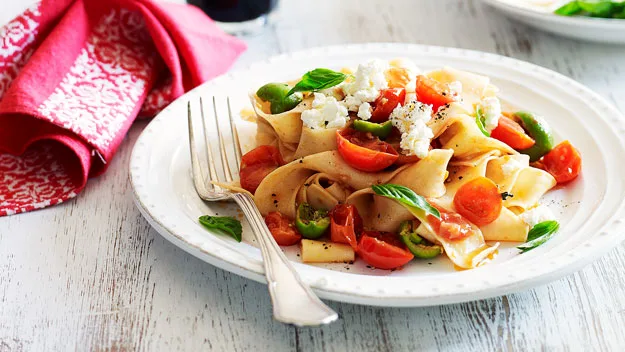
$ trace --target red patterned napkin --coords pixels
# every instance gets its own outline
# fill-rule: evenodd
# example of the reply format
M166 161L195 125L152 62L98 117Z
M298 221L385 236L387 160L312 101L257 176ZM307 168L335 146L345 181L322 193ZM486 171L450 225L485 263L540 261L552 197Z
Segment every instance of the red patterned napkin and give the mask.
M59 203L76 196L84 187L88 177L103 173L137 115L151 116L184 92L224 72L246 47L242 42L225 34L196 7L145 0L42 0L0 30L0 216L28 211Z

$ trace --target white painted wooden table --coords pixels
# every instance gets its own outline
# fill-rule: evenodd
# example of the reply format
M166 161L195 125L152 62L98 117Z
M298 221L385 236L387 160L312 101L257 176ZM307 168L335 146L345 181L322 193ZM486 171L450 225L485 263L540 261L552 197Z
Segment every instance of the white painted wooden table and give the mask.
M265 287L203 263L161 238L135 210L129 187L127 165L132 145L146 123L134 125L107 173L91 181L79 198L62 205L32 213L0 218L0 351L122 350L307 351L430 351L621 350L625 349L625 245L619 247L579 273L533 290L472 303L417 309L387 309L336 303L329 304L340 313L341 321L324 328L299 329L272 322L269 297ZM578 42L548 35L509 21L476 0L340 0L320 0L310 1L282 0L282 16L262 34L246 39L250 47L235 66L240 67L274 54L319 45L374 41L407 42L451 46L493 52L533 62L560 72L588 85L625 111L625 48ZM25 4L20 1L3 0L0 6L0 23L4 23Z

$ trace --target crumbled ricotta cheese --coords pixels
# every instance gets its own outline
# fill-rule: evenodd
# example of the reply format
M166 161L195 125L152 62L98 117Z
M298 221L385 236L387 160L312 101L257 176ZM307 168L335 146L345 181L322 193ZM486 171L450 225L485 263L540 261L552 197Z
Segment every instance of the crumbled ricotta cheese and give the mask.
M502 172L504 176L509 176L514 172L519 169L524 167L525 165L514 158L510 158L507 162L501 165Z
M403 106L399 105L394 109L390 116L391 123L402 133L401 138L400 147L409 155L415 155L421 158L427 156L431 140L433 137L433 131L425 124L431 119L432 113L432 106L416 101L411 101Z
M389 118L395 127L399 129L400 132L407 133L410 129L412 125L418 121L427 122L431 119L432 111L432 106L424 104L418 101L411 101L402 106L398 104L398 105L392 112Z
M403 133L401 137L400 147L407 152L408 155L415 155L421 158L427 157L429 148L433 134L432 130L422 121L417 121L411 128L408 133Z
M364 120L368 120L370 119L372 115L372 111L371 106L368 102L364 102L366 103L361 104L359 108L357 116L361 119Z
M380 90L388 88L388 83L386 79L385 72L388 67L388 63L378 60L372 60L365 64L360 64L354 75L353 81L342 84L342 89L345 95L343 103L349 111L359 111L361 104L373 102L379 96Z
M343 91L349 95L355 95L357 92L370 89L375 89L379 91L381 89L388 88L388 84L386 80L385 72L388 66L385 62L378 60L372 60L365 64L360 64L354 75L354 81L343 84Z
M499 119L502 113L501 103L497 97L488 97L483 99L481 105L482 110L482 114L484 118L484 125L487 131L491 132L493 130L498 126Z
M541 222L551 220L555 220L555 216L550 209L543 205L539 205L520 214L519 216L523 221L529 225L530 229L537 224Z
M312 103L312 109L303 111L301 115L301 118L305 126L312 129L335 128L339 128L344 127L349 120L348 112L346 108L336 100L336 98L327 96L322 93L314 93L314 99Z
M448 84L448 85L450 93L457 101L458 99L462 93L462 91L463 87L461 82L459 81L454 81Z

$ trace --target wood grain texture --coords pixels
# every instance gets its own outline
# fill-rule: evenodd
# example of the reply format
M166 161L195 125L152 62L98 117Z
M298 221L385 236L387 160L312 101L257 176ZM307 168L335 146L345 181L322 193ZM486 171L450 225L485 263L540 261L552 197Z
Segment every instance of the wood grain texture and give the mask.
M127 166L131 149L145 122L134 125L106 174L91 180L83 194L66 204L35 212L0 218L0 351L109 351L128 350L151 351L469 351L557 351L622 350L625 345L625 245L621 246L578 273L544 286L512 295L463 304L415 309L376 308L329 302L342 315L339 322L323 328L299 329L272 322L270 302L265 287L203 263L167 242L149 227L132 202ZM281 17L261 34L247 38L249 49L235 66L240 67L275 54L319 45L384 41L431 44L487 51L526 60L560 72L579 81L611 100L621 111L625 110L625 48L580 42L552 36L512 22L475 0L404 0L384 1L362 0L316 0L312 2L282 0ZM6 20L24 4L0 3L0 20Z

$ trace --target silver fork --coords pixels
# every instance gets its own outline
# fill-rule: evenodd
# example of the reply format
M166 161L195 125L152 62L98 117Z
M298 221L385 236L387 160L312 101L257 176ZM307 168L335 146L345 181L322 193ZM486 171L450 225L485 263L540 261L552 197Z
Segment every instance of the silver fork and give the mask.
M233 192L216 185L212 182L224 182L219 178L207 131L207 122L201 97L199 101L209 174L207 179L200 165L195 143L190 100L188 104L188 120L189 138L193 177L195 188L200 198L206 201L213 201L234 200L242 209L260 246L264 264L266 278L273 307L273 316L278 321L299 326L312 326L331 323L338 318L337 313L323 303L301 279L273 238L252 198L249 194ZM220 127L215 97L213 97L213 114L207 114L215 126L219 141L219 147L225 182L230 182L234 180L231 165L222 133ZM234 167L237 173L241 158L241 151L237 131L234 123L229 97L227 100L230 130L232 135L234 152L236 163Z

